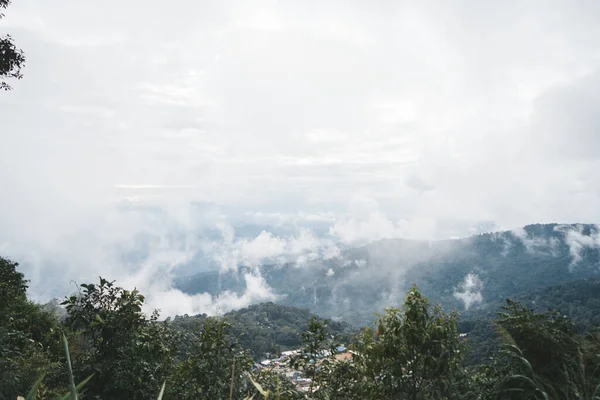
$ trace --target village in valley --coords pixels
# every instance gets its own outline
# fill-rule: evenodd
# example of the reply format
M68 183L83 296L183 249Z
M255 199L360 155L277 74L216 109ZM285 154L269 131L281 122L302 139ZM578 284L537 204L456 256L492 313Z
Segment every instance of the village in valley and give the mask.
M301 372L292 366L292 360L296 357L300 355L300 350L294 350L282 351L281 354L271 358L266 358L255 365L256 368L262 370L269 370L289 379L298 391L307 392L311 390L316 391L319 387L311 385L312 381ZM353 357L356 353L342 345L332 350L323 350L316 355L315 359L308 360L318 366L325 360L336 362L347 362L352 361Z

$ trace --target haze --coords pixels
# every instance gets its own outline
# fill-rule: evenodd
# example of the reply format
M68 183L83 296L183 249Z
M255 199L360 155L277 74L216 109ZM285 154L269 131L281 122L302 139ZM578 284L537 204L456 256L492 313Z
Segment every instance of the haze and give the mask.
M470 2L462 1L176 1L106 1L100 2L15 0L7 11L0 33L10 33L28 57L24 80L13 83L14 91L0 94L0 254L22 262L32 282L31 295L42 300L65 292L71 280L95 279L100 274L156 293L150 303L172 314L214 307L214 299L184 296L169 285L179 266L191 263L199 254L222 269L234 268L242 261L257 263L266 258L290 257L306 261L316 257L335 257L339 248L391 237L440 239L499 229L510 229L534 222L597 222L600 218L600 133L600 47L599 2L591 1ZM252 277L249 292L230 301L237 306L274 297L258 277ZM255 227L242 235L243 226Z

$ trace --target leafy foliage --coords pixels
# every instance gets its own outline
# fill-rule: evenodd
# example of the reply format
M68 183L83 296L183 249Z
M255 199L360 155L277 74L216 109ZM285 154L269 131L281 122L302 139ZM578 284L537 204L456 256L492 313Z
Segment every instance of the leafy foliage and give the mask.
M256 390L257 393L253 393L250 395L258 396L260 395L265 396L266 393L272 394L272 398L280 400L298 400L305 399L305 396L298 391L294 386L291 381L284 376L270 370L259 370L254 373L251 381L254 385L258 384L260 386Z
M565 315L555 311L539 313L516 302L508 300L496 322L502 342L501 348L492 358L490 363L476 368L474 381L480 393L486 394L484 398L499 399L596 399L600 392L600 343L597 332L591 332L583 335L578 333L572 320Z
M427 300L415 286L408 293L402 309L391 308L378 318L377 331L373 336L372 331L367 331L363 334L359 349L358 364L369 388L372 398L440 399L450 396L464 378L461 366L462 357L460 341L456 323L457 313L444 314L439 306L431 307Z
M57 321L52 315L46 312L39 306L28 300L26 294L28 281L24 279L23 274L17 271L18 264L0 257L0 399L7 398L13 399L20 393L25 393L45 368L51 380L55 377L54 372L60 369L61 361L59 356L60 350Z
M521 293L514 296L514 300L523 306L530 307L532 312L544 314L549 310L555 310L569 317L578 333L586 333L591 331L600 324L600 279L582 279L567 282ZM469 363L479 363L484 362L501 346L501 336L495 323L496 311L506 303L499 303L497 307L490 306L486 309L476 310L463 315L459 324L459 330L468 334L468 342L471 347L468 357Z
M10 90L11 86L6 81L6 79L11 78L21 79L22 75L21 70L25 63L25 57L23 51L17 48L13 41L13 38L9 35L0 38L0 90ZM0 0L0 20L5 16L1 11L9 6L11 0Z
M95 374L95 378L89 385L89 390L99 394L102 398L123 399L145 399L155 396L159 391L161 383L165 380L175 362L175 345L178 335L163 322L158 321L159 313L155 312L147 319L142 310L144 298L137 290L130 291L115 286L113 282L100 278L100 284L83 284L81 292L66 299L63 303L66 307L68 314L66 326L79 333L78 340L71 350L74 356L74 364L78 379L82 379L91 374Z
M279 352L300 347L302 343L301 335L314 316L309 310L267 302L227 313L223 316L231 323L231 334L238 338L241 346L251 351L256 360L268 354L275 354ZM202 326L207 318L206 314L189 317L176 317L172 322L173 326L185 332L191 332ZM346 323L342 322L330 321L327 326L328 332L335 336L342 342L348 342L354 332L354 328Z
M543 312L549 309L558 310L566 315L568 315L580 332L586 332L591 330L600 324L600 279L592 278L587 279L573 280L556 285L552 285L536 290L532 290L513 296L519 303L527 305L538 312Z
M16 263L0 258L0 398L13 399L19 394L28 393L28 398L47 399L51 398L142 399L154 398L175 399L302 399L467 399L507 400L512 399L597 399L600 394L600 331L585 320L590 313L579 310L577 323L563 312L531 308L518 301L508 300L496 317L482 313L483 322L473 319L462 322L462 327L470 329L466 341L459 333L459 317L456 311L445 313L440 305L432 305L416 285L408 291L401 307L388 309L378 317L376 324L350 339L348 326L319 319L307 311L268 303L218 317L201 316L178 318L171 322L160 322L158 310L147 316L143 312L144 297L136 290L129 291L101 278L98 284L82 284L80 292L65 299L66 319L59 321L56 305L43 307L30 302L26 295L27 284ZM254 368L251 350L243 348L245 342L261 350L298 343L299 350L290 365L311 381L306 394L302 394L288 378L274 371ZM548 288L527 294L539 305L555 296L561 304L592 304L594 280L575 283L586 290ZM475 333L483 326L494 340L487 362L464 364ZM335 356L340 332L352 350L351 356L339 361ZM255 339L273 329L267 346L259 347ZM295 340L284 340L284 327L297 336Z
M292 367L302 372L305 377L310 379L310 383L308 393L309 398L314 398L314 391L321 388L325 382L327 369L325 367L329 362L335 351L335 343L328 332L326 321L321 321L314 316L309 323L306 331L302 333L301 337L303 346L298 354L292 358L291 363ZM323 359L319 360L322 353L329 355Z
M249 388L245 376L251 370L253 363L249 352L242 349L237 341L231 337L230 332L231 325L226 319L218 318L208 318L205 322L202 329L194 340L188 351L186 359L176 366L169 378L170 383L167 393L175 398L188 399L223 399L227 398L242 399Z

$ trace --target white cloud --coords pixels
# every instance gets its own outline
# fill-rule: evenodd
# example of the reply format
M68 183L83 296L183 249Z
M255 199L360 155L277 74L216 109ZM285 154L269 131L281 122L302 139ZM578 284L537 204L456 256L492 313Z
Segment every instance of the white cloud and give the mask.
M480 279L477 274L467 274L462 282L453 294L456 299L461 300L464 304L466 311L473 305L481 303L483 300L482 292L483 288L483 283Z
M532 253L546 253L554 256L558 256L558 247L560 243L558 238L550 237L550 238L541 236L539 237L530 235L522 228L516 228L511 231L512 235L520 241L524 245L527 252ZM505 248L505 252L510 249Z
M203 244L204 251L212 255L223 271L236 270L241 265L256 267L265 263L271 263L282 264L286 262L294 262L300 266L310 261L321 259L330 259L339 257L340 251L338 247L330 241L323 238L317 238L309 229L300 228L294 236L280 237L264 230L254 238L236 238L233 227L223 225L222 230L222 239L207 241Z
M368 198L360 198L353 201L346 216L336 221L334 225L330 228L330 234L339 237L343 242L353 244L362 243L387 238L399 237L400 230L397 224L389 219L385 214L380 211L377 202Z
M11 33L27 55L25 78L14 83L14 91L0 94L0 182L6 196L0 197L0 248L14 258L31 262L34 281L51 273L64 275L64 281L105 271L130 271L114 260L113 247L131 248L141 233L155 246L157 264L186 259L198 249L214 248L224 268L292 252L296 261L308 262L317 254L337 254L335 245L316 243L308 234L263 233L261 237L234 239L222 246L195 237L196 225L211 226L248 212L256 220L270 214L279 226L308 227L309 220L345 244L391 237L435 238L468 235L484 222L503 230L533 222L600 221L600 185L596 111L600 106L600 27L594 17L600 10L597 2L529 2L518 7L508 1L450 5L447 1L374 4L352 1L341 9L336 1L323 1L313 4L264 1L201 2L113 1L91 4L68 0L48 2L22 0L9 6L0 33ZM202 202L224 206L224 216L174 218L190 236L174 238L172 224L147 217L115 217L114 204L124 199L169 209L169 215L185 215L191 204ZM150 267L149 275L172 267ZM31 290L46 292L42 284Z
M187 314L194 315L205 313L209 315L215 315L225 313L229 311L245 307L252 304L268 301L275 301L278 297L266 283L262 277L247 272L244 277L246 288L242 294L227 292L222 293L217 296L212 296L208 293L204 293L193 295L189 295L173 288L159 287L153 287L150 291L151 295L145 304L146 312L150 312L155 309L160 309L163 317Z
M271 233L263 231L261 234L251 241L243 241L241 244L241 252L250 263L257 263L266 258L272 258L284 253L285 249L285 243L282 239L274 237Z
M66 125L96 139L92 146L77 146L79 170L96 172L109 182L144 183L150 177L159 185L190 185L191 191L157 191L158 198L200 199L231 203L263 203L279 195L302 204L321 203L321 212L343 209L347 199L360 190L379 202L385 214L409 220L422 217L497 220L501 226L511 227L538 220L598 219L595 206L598 184L591 173L598 163L579 164L571 159L555 160L556 150L576 155L596 147L581 145L593 130L596 99L599 31L591 19L596 7L537 3L517 9L500 4L471 7L448 7L445 3L399 4L377 7L355 3L342 10L330 2L322 2L315 8L272 2L195 3L187 1L168 6L154 2L144 3L144 18L136 18L141 3L121 4L115 16L102 7L87 9L66 0L54 8L25 1L10 6L5 22L25 47L29 57L26 79L18 83L14 92L3 96L6 132L11 132L5 150L29 164L57 165L48 155L27 157L24 146L17 145L27 131L36 142L68 143L69 135L59 135ZM577 180L590 180L572 210L559 207ZM91 125L54 110L74 107L99 121ZM19 115L41 114L46 135ZM63 38L88 38L75 45L65 45ZM583 140L565 142L575 130ZM501 200L519 194L519 202ZM111 150L88 158L100 148ZM23 171L23 178L31 179L33 174ZM99 46L96 38L108 38Z
M565 241L568 246L572 260L570 266L571 269L575 267L582 259L582 253L586 248L591 249L596 249L600 248L600 230L598 226L594 226L593 230L587 234L584 233L582 224L574 227L566 226L558 226L557 229L565 234Z

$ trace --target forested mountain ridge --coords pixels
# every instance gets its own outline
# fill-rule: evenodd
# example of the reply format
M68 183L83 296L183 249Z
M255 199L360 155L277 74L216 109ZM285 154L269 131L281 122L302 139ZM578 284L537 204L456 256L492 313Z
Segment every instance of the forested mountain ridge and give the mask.
M430 242L404 239L386 239L343 252L339 258L312 262L307 264L263 265L258 268L266 282L279 296L277 302L309 309L316 314L328 317L338 317L357 325L367 324L373 321L375 312L401 303L403 293L415 282L435 302L439 302L447 309L456 308L460 310L491 307L509 297L559 283L600 276L600 243L597 226L588 224L535 224L517 230L488 233L465 238ZM238 270L221 273L217 271L204 272L179 281L177 287L188 293L208 292L215 295L223 291L243 292L245 285L243 274L254 269L243 265Z
M222 316L232 323L232 332L244 347L251 350L255 358L264 357L265 353L273 353L298 347L301 343L300 334L314 316L309 310L269 302L252 305L246 308L229 312ZM571 318L579 331L585 333L600 325L600 277L570 281L537 289L515 295L512 299L542 314L550 309L559 311ZM471 347L469 361L480 362L498 350L500 339L493 325L506 299L493 304L460 312L459 331L468 334L466 341ZM329 333L336 335L341 342L349 342L353 334L358 332L360 326L353 326L344 322L329 321ZM187 332L192 332L206 320L207 315L179 316L172 320L172 325ZM376 316L373 310L373 322Z
M240 344L245 348L251 350L255 359L265 357L266 353L274 353L296 348L301 345L301 334L316 316L307 310L269 302L254 305L245 308L229 312L221 316L231 322L231 333L239 339ZM208 317L207 315L199 315L195 316L178 316L171 320L171 326L192 333L197 328L201 328ZM341 343L348 343L356 328L344 322L328 321L328 332L335 337Z
M297 367L335 394L327 398L370 398L368 392L390 397L389 389L408 394L405 367L416 359L423 361L418 378L429 382L435 390L423 398L440 398L440 393L463 393L465 398L478 393L495 393L502 388L551 391L561 389L570 378L559 376L564 369L553 370L555 364L562 368L573 364L574 357L584 354L589 365L595 365L600 343L600 335L594 333L599 316L598 229L590 225L536 225L519 230L430 243L398 239L381 241L345 252L341 257L305 265L260 266L261 276L279 295L278 302L255 305L214 318L201 315L160 322L158 313L147 316L142 311L144 297L136 290L125 290L102 278L99 284L81 284L81 293L65 298L66 309L57 314L56 304L40 307L26 298L27 283L14 262L0 258L0 316L0 384L6 393L23 394L43 372L46 394L63 394L67 378L60 332L67 333L76 380L80 382L94 374L86 389L102 398L153 398L167 379L167 398L226 398L229 392L233 359L239 371L252 372L253 361L266 353L295 347L321 349L344 341L364 355L351 364L334 365L318 374L308 363ZM198 276L189 282L206 291L243 290L242 274L253 269L241 267L239 274ZM243 399L253 386L240 374L233 398ZM500 347L508 346L530 362L531 370L525 370ZM436 346L441 339L455 352L444 361ZM272 375L259 373L255 376L268 388L278 387ZM312 313L325 317L340 316L347 324L330 321L327 329ZM405 342L427 334L434 342L407 346ZM506 381L507 372L529 377L530 383ZM377 386L376 377L383 373L394 381ZM574 319L561 314L539 314L547 308L557 308ZM384 312L376 321L375 313L395 304L401 308ZM353 329L365 325L372 328L352 336ZM404 323L406 318L417 318L420 324ZM589 376L589 382L600 383L600 376ZM442 372L426 375L440 367ZM523 304L505 301L509 297ZM576 390L587 390L587 383ZM449 311L458 306L460 313ZM302 360L311 360L310 352ZM426 364L435 359L442 363ZM548 351L553 358L549 365ZM440 301L442 308L433 307Z
M433 400L443 398L480 400L593 398L600 381L599 359L600 335L593 323L600 279L586 279L548 287L523 294L522 303L511 301L468 312L474 319L460 321L463 316L432 304L416 285L407 291L399 308L389 309L377 317L376 323L344 341L353 352L350 358L338 359L328 350L340 345L340 336L352 331L348 324L322 321L305 310L273 303L256 305L217 317L182 317L161 322L157 310L149 316L142 311L144 296L136 290L126 290L101 277L99 283L80 284L81 291L64 299L64 315L55 312L56 303L46 307L35 304L26 298L27 282L14 263L0 257L0 316L0 399L12 399L31 390L40 399L67 398L68 382L82 382L70 388L92 398L137 399L155 398L161 390L165 399L266 398L298 400L306 398L300 388L309 387L310 398L333 400L397 398ZM253 363L251 349L258 353L274 344L297 348L292 358L271 360L276 367L264 368ZM526 306L528 301L540 307L554 299L560 307L575 311L585 325L577 329L578 322L559 312L541 313ZM265 334L267 341L258 341ZM265 389L275 396L269 398Z
M539 312L543 312L550 309L559 311L569 316L574 322L580 331L587 331L600 324L600 277L568 281L556 285L552 285L515 295L511 298ZM471 310L463 314L464 318L475 318L494 317L500 305L505 303L502 301L493 306Z
M567 316L573 321L573 326L579 333L584 334L588 333L600 326L600 278L590 278L565 282L557 285L552 285L516 295L511 299L539 313L556 312ZM469 358L471 362L482 362L487 357L491 356L497 349L500 343L500 335L495 327L494 323L506 302L505 299L496 303L496 304L462 313L459 328L461 332L468 334L468 342L471 347Z

